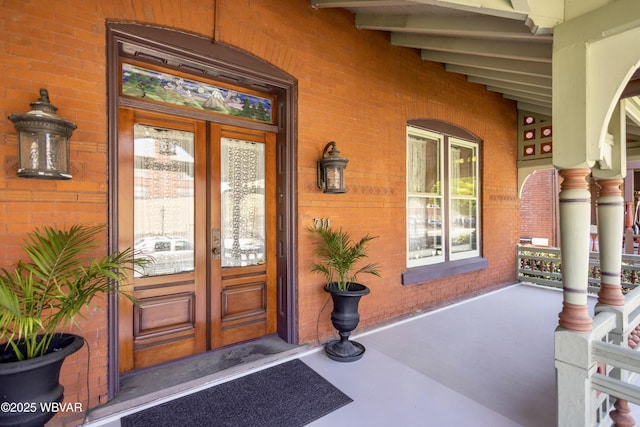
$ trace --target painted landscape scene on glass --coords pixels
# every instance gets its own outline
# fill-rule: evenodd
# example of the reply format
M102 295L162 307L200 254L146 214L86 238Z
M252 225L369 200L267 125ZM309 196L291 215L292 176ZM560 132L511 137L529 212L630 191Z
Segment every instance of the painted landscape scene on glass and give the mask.
M217 85L197 81L164 72L157 71L126 63L122 63L122 95L150 100L244 118L266 123L273 123L273 116L272 112L273 100L268 98L234 90Z

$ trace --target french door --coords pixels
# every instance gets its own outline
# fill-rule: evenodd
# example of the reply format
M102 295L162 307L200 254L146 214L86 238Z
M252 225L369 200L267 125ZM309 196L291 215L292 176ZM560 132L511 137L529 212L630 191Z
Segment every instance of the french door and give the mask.
M131 276L132 293L136 300L135 304L122 297L119 306L119 364L121 372L146 367L276 332L275 234L275 134L266 132L121 107L119 115L118 160L118 248L133 247L139 255L149 257L153 262Z

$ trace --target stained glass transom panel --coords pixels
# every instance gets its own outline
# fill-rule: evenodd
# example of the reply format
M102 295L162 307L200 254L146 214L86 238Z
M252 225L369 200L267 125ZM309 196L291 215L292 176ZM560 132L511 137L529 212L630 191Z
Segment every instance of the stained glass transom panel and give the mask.
M210 83L206 83L126 63L122 63L122 95L134 97L176 105L227 115L235 116L266 123L273 123L273 100L253 94L243 92Z

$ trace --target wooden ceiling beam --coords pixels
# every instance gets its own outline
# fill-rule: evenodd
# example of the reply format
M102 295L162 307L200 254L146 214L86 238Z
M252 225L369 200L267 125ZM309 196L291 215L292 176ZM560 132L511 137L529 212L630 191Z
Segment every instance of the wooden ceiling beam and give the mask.
M475 39L456 37L426 36L428 35L392 32L390 39L391 43L395 45L430 50L463 54L481 55L490 57L529 61L551 63L552 53L552 43L518 42L499 40Z

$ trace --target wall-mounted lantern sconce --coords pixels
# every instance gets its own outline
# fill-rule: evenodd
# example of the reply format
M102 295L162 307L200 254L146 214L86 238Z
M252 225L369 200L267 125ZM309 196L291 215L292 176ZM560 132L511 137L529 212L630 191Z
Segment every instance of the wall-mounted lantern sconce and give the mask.
M58 180L72 179L69 170L70 138L73 131L78 127L74 124L56 115L57 108L49 102L48 90L40 88L40 99L30 104L32 110L23 114L13 114L8 117L13 123L18 135L18 159L19 163L17 175L21 177Z
M318 187L323 189L324 193L345 193L346 191L344 181L344 170L349 160L345 158L340 157L340 153L336 148L336 142L329 142L325 147L322 154L322 159L317 161ZM331 146L331 150L327 155L327 151Z

